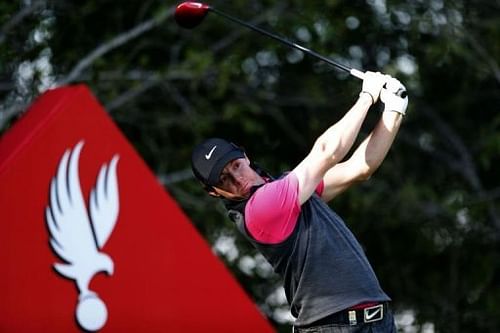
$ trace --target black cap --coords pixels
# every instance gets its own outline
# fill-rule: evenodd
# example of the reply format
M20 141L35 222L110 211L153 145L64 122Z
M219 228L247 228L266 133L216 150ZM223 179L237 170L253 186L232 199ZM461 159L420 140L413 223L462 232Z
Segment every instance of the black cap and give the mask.
M210 138L197 145L193 150L191 163L194 175L203 183L212 186L217 185L221 173L227 163L236 159L245 157L244 151L239 147L232 143L220 138Z

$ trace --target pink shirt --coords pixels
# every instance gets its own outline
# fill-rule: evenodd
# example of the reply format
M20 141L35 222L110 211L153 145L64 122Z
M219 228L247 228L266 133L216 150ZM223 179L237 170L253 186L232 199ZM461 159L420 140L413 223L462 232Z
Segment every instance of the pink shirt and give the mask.
M293 232L299 215L301 210L298 198L298 193L299 187L298 180L295 174L291 173L280 179L269 183L259 188L250 199L245 208L245 217L246 227L251 236L256 240L262 243L271 244L276 244L282 242ZM316 192L319 196L323 192L324 184L322 180L316 189Z

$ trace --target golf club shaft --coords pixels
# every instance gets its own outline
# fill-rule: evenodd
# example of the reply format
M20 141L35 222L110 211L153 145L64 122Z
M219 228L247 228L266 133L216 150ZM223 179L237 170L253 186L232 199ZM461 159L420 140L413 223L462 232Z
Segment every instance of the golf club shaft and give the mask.
M279 36L262 29L232 16L223 12L212 7L209 7L209 10L223 17L243 26L267 36L280 42L290 47L294 48L329 64L337 68L347 72L356 77L360 79L364 79L364 73L356 69L351 68L326 57L300 45L287 40Z

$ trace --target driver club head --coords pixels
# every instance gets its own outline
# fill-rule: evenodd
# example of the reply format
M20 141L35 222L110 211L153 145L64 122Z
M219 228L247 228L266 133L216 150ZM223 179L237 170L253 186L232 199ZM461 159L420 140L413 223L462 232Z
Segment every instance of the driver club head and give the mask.
M187 1L182 3L177 6L174 15L175 20L180 27L191 29L199 25L205 17L210 9L209 5L203 3Z

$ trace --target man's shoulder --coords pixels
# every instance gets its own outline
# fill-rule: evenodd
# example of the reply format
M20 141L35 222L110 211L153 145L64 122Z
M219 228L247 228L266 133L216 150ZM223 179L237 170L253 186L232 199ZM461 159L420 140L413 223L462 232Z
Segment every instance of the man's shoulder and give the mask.
M290 173L267 183L257 189L249 200L245 208L245 214L246 226L252 236L257 240L266 243L270 243L274 244L280 242L286 238L294 228L295 224L300 213L300 206L298 200L298 179Z
M259 210L259 215L266 213L271 213L277 209L289 208L289 205L294 205L297 203L298 185L298 179L290 173L282 177L268 182L258 188L250 198L245 209L246 212L255 213Z
M280 192L292 189L298 186L298 179L292 172L286 172L282 174L277 178L271 179L266 180L266 183L257 188L250 199L256 196L261 196L267 194L272 193L276 191Z

